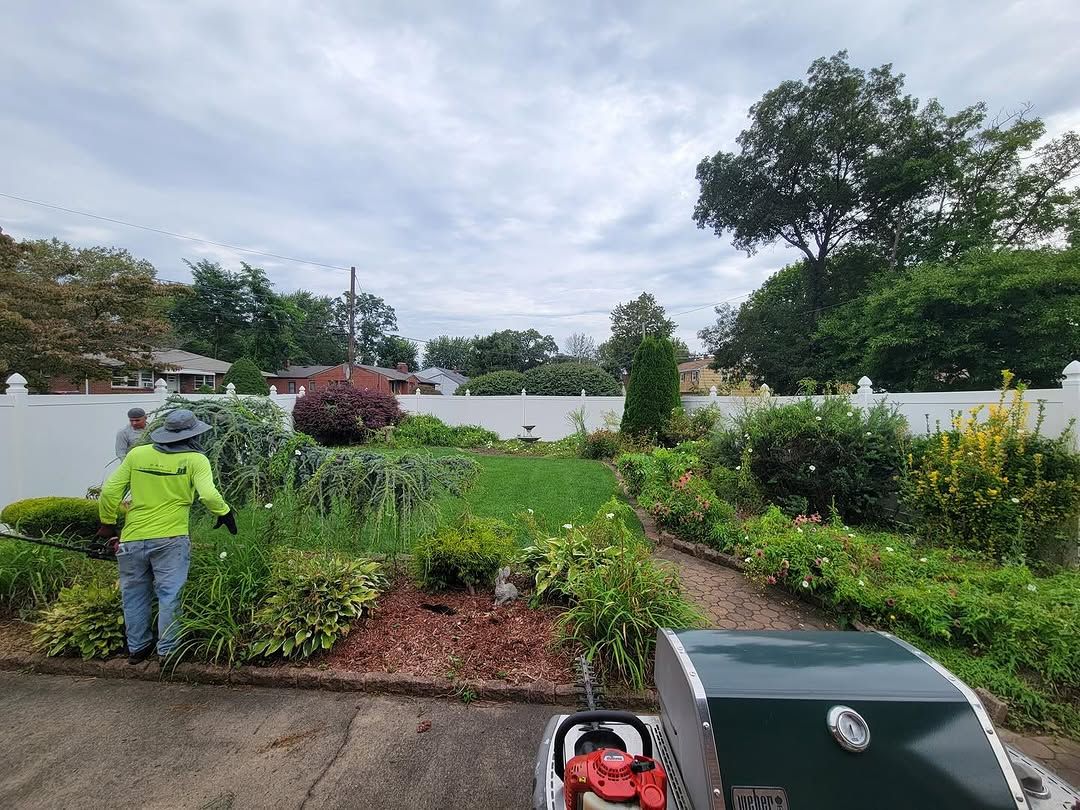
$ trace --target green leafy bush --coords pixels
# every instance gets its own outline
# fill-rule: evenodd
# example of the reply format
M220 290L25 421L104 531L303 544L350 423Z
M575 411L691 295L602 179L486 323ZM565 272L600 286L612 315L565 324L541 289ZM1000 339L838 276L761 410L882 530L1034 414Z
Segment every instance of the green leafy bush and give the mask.
M639 496L648 481L672 483L688 471L702 472L701 459L694 453L685 448L659 448L651 452L623 454L616 459L616 466L631 494Z
M530 395L551 396L579 396L584 389L587 396L618 396L622 391L620 383L608 373L596 366L574 362L546 363L532 368L524 373L524 387Z
M32 642L48 656L78 653L85 659L106 658L123 650L126 644L119 586L116 582L107 584L88 582L73 585L61 591L56 602L42 613L32 631Z
M36 537L61 536L73 539L91 539L95 537L99 524L98 501L71 497L40 497L17 501L6 506L0 514L0 520L21 533ZM122 508L118 516L118 524L122 526L126 510Z
M298 552L288 552L281 555L273 562L269 596L254 616L254 638L248 653L254 657L280 656L285 658L304 659L319 651L329 650L337 640L347 635L353 622L374 605L375 599L386 584L378 563L352 560L334 554L308 555Z
M735 506L741 513L748 515L760 513L767 507L767 502L752 473L749 464L745 465L736 465L735 469L722 466L714 467L709 476L709 481L718 496L723 500Z
M525 375L516 371L496 371L474 377L456 389L455 394L459 396L465 395L467 390L471 396L506 396L519 394L525 386Z
M639 503L653 515L658 524L685 540L696 542L706 542L716 546L723 545L725 538L736 535L738 529L735 510L732 505L720 499L706 479L688 470L672 482L659 477L654 477L647 482L638 497Z
M677 575L654 564L647 549L630 546L600 565L573 567L565 587L572 604L558 619L561 640L584 650L586 656L605 677L623 681L638 689L643 688L648 681L658 628L680 629L703 626L704 620L693 605L683 598Z
M430 446L468 448L488 445L499 441L499 434L476 425L450 426L435 416L419 414L406 416L389 434L389 442L392 446L405 448Z
M497 569L514 555L516 548L511 527L498 520L474 518L466 515L455 525L446 527L431 536L420 538L413 547L412 570L419 585L426 590L440 590L464 586L472 591L477 587L493 586Z
M542 531L533 514L526 514L518 516L524 528L528 543L518 555L517 562L534 577L535 589L532 599L533 607L545 600L564 602L570 597L567 587L571 573L582 568L591 569L604 564L627 551L644 547L644 540L630 528L636 521L633 511L627 504L611 499L603 505L593 518L586 524L572 527L560 535L552 536Z
M0 607L15 611L27 611L39 608L53 601L63 588L70 585L96 565L80 554L35 545L21 541L0 539Z
M897 631L922 647L924 641L945 645L983 659L1016 688L1018 680L1028 682L1026 714L1019 721L1080 734L1080 712L1061 709L1065 694L1080 687L1080 646L1076 642L1076 627L1080 626L1080 572L1073 570L1038 578L1026 566L998 566L957 551L916 547L909 538L893 534L861 534L813 516L799 516L793 521L772 507L764 516L747 522L744 534L730 548L744 558L748 573L759 581L779 585L801 594L814 594L843 615Z
M1039 546L1075 541L1075 517L1080 508L1080 455L1072 450L1067 433L1054 440L1040 435L1041 414L1034 432L1026 429L1030 407L1025 401L1022 386L1009 398L1010 375L1007 371L999 402L986 409L986 419L980 421L981 405L968 415L955 414L950 431L938 429L936 433L913 442L905 488L905 500L914 509L921 532L931 540L964 547L995 556L1022 561Z
M905 453L906 421L890 405L878 404L866 411L852 404L847 397L828 396L816 402L808 398L788 405L760 404L735 417L732 429L714 434L703 454L707 466L749 470L765 498L790 514L813 512L826 514L834 507L848 522L880 521L895 513Z
M710 405L703 408L695 409L689 412L680 406L673 409L669 420L660 432L660 441L667 446L675 446L684 442L701 440L709 437L712 433L722 422L722 413L719 407L715 405Z
M619 433L604 429L600 429L586 435L581 450L581 457L588 459L612 459L620 453L622 445Z
M680 405L678 370L673 346L669 340L646 337L642 341L634 356L621 425L621 432L654 438L663 431L671 419L672 411Z
M222 378L221 387L223 391L229 383L234 384L236 394L269 395L269 387L260 370L253 360L247 357L243 357L233 362Z

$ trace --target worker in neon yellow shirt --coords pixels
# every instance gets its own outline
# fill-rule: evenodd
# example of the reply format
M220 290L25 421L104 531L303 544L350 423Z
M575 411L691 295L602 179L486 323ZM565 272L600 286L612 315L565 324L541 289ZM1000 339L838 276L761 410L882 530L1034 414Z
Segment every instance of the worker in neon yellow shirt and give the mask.
M133 447L103 487L99 500L100 538L116 538L117 511L126 490L131 489L131 503L116 550L130 663L137 664L154 654L151 602L155 594L158 601L158 632L157 653L164 658L173 650L178 636L176 620L180 592L187 578L190 560L189 511L196 495L218 519L215 528L225 526L234 536L237 532L234 514L215 486L211 467L197 438L212 427L196 418L190 410L180 409L169 413L163 426L150 434L153 443Z

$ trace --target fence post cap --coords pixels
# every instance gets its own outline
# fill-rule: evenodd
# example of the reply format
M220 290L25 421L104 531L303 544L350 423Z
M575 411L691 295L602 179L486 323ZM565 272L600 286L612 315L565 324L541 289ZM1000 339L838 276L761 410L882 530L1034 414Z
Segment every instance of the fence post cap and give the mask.
M1072 360L1065 368L1063 372L1066 379L1073 380L1080 380L1080 360Z
M471 396L471 390L468 388L467 387L464 395L467 397Z
M584 398L586 397L586 390L587 389L583 388L581 390L581 397Z
M762 383L760 387L760 392L762 396L769 396L771 392L770 387L766 383Z
M297 395L299 397L303 397L306 393L306 387L302 385L299 388Z
M858 385L861 387L868 387L872 386L872 381L868 377L864 375L858 381Z
M709 391L709 395L712 399L713 398L717 397L717 388L715 385L711 385Z
M269 391L269 392L271 396L275 396L278 394L278 390L276 386L277 385L271 385Z
M166 381L162 378L158 378L154 386L155 393L161 394L166 392L167 394L168 388Z
M23 394L27 393L26 385L27 379L22 375L16 372L9 376L6 380L7 387L6 394Z
M523 388L521 390L521 395L522 397L526 396L526 390L527 389Z
M232 395L236 395L236 387L234 383L231 382L226 385L226 392Z

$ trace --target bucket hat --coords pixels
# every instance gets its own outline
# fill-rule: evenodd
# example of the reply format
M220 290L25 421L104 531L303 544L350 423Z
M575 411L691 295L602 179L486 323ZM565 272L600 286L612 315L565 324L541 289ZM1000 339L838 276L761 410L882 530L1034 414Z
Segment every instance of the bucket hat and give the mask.
M167 415L163 426L153 431L149 436L154 443L167 444L182 441L198 436L212 429L212 426L198 419L189 409L179 409L171 412Z

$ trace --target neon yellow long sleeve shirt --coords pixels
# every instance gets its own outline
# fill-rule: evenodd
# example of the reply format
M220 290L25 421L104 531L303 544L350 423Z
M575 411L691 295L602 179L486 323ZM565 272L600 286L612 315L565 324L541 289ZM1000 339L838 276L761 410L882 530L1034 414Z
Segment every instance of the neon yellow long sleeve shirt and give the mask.
M230 509L215 485L210 464L205 456L197 452L162 453L150 445L141 445L131 449L118 468L103 486L99 501L99 519L104 524L115 524L119 505L127 488L131 489L131 506L127 513L121 536L122 541L151 539L185 535L189 533L189 512L196 495L214 515L225 515Z

